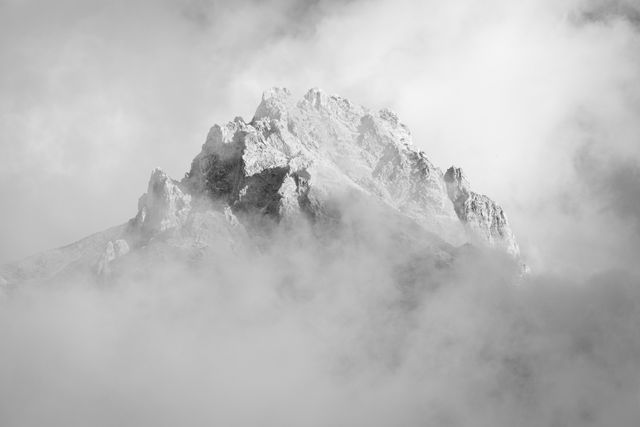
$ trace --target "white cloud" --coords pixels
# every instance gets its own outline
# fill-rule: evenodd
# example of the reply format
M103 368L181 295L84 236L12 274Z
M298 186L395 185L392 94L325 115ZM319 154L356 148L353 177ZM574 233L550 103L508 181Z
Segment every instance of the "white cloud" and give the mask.
M637 194L640 126L640 42L634 2L501 0L304 2L142 1L98 2L0 1L0 233L0 263L68 242L130 218L152 168L159 165L179 179L213 123L252 114L263 88L285 85L298 94L315 85L373 108L392 107L413 130L414 142L442 168L454 162L466 170L476 188L504 204L531 264L541 275L526 287L509 287L499 265L470 263L446 278L431 275L412 294L414 309L393 311L404 297L391 279L385 250L357 256L319 258L314 248L296 252L295 259L279 259L277 250L258 260L230 260L216 276L217 287L180 269L157 280L126 284L110 291L74 287L20 292L13 300L0 302L0 414L9 424L174 425L185 421L247 425L335 425L338 420L354 425L410 425L427 420L440 425L598 425L636 425L638 397L637 279L626 272L591 273L614 268L637 272L639 211L625 196Z

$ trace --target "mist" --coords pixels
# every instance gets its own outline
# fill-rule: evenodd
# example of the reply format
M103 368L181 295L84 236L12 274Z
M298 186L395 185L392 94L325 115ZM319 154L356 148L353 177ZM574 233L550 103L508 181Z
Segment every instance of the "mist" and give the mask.
M639 280L629 272L609 270L582 281L545 274L522 275L511 259L500 252L466 247L450 258L434 249L433 242L412 241L402 223L393 223L381 211L343 203L340 223L313 230L303 223L277 227L267 233L264 246L229 249L224 242L198 262L176 258L153 264L141 275L135 260L122 266L108 283L80 280L28 285L10 292L0 303L0 421L7 426L43 425L271 425L322 426L328 425L573 426L632 426L637 422L640 391Z
M532 274L522 277L508 259L489 250L461 248L455 259L433 257L397 237L402 227L376 211L343 205L342 226L321 235L301 224L273 231L262 248L214 248L215 257L195 265L189 260L168 260L157 270L131 273L127 266L107 285L88 279L32 284L0 297L0 424L4 426L208 425L377 426L636 426L640 417L640 269L640 121L640 9L634 0L450 1L176 1L0 1L0 199L0 263L70 242L131 218L152 167L160 166L174 177L182 177L212 123L223 123L239 114L250 119L264 89L284 85L298 95L314 85L372 108L391 107L412 130L414 143L439 167L463 166L476 191L489 194L505 208Z

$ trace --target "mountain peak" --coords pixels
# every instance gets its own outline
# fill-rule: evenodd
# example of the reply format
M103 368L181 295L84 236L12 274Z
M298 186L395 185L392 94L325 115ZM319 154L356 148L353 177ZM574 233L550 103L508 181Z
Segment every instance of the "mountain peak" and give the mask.
M486 243L491 246L508 248L508 253L517 254L517 246L501 209L492 201L470 192L468 182L459 168L452 168L445 175L429 161L425 153L413 147L411 132L389 108L374 113L337 95L329 95L317 88L312 88L296 103L289 89L273 88L264 93L252 121L248 124L238 118L224 126L214 125L202 150L195 158L183 184L192 192L225 201L234 210L257 211L278 219L296 212L305 212L312 217L322 216L329 199L357 192L383 203L454 245L469 241ZM475 205L481 201L498 217L479 223L472 209L456 208L465 204L460 195L469 193ZM478 232L490 238L479 239Z
M262 93L262 99L255 112L253 121L259 120L266 117L267 118L278 120L282 119L286 119L286 114L289 109L287 104L291 102L291 92L285 88L274 87Z
M454 257L455 247L468 243L501 249L514 258L519 256L518 246L502 208L489 198L473 192L461 168L451 167L444 173L428 159L427 155L413 145L411 132L389 108L374 112L337 95L329 95L317 88L310 89L297 103L288 89L272 88L264 93L252 120L246 123L240 116L225 124L212 126L200 151L193 160L189 171L181 181L174 180L158 168L152 170L146 193L139 198L137 215L125 225L94 235L74 244L26 260L2 271L3 281L13 283L35 275L40 278L70 270L79 263L93 263L95 272L106 277L129 259L169 251L174 256L200 257L203 253L229 241L230 248L263 238L274 226L305 223L322 235L328 227L339 227L350 217L356 227L371 227L367 233L377 234L376 228L395 229L393 238L431 246Z

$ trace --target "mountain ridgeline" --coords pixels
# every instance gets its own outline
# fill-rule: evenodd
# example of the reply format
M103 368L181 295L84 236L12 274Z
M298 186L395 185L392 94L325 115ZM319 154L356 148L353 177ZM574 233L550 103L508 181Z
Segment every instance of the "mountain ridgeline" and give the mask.
M5 288L24 282L90 274L106 281L124 271L151 269L165 259L180 259L190 263L214 260L222 252L266 250L274 235L296 234L320 241L348 237L365 242L383 230L385 239L376 241L396 252L408 251L413 259L434 259L446 265L460 253L461 248L492 248L519 264L519 248L502 208L486 196L475 193L461 169L452 166L444 173L430 162L425 153L414 147L409 129L388 109L372 112L339 96L330 96L317 89L310 89L301 100L295 100L287 89L275 88L265 92L253 118L248 122L239 117L224 125L214 125L182 181L174 180L158 168L152 172L147 191L139 200L137 215L127 223L93 235L71 245L31 257L0 269L0 280Z

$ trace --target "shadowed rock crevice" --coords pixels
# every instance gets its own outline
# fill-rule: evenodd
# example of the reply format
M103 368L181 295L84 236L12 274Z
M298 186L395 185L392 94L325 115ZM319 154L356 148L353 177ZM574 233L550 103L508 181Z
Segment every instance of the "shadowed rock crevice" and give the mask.
M243 186L238 195L238 201L232 205L234 210L247 212L258 213L277 219L280 211L280 203L282 196L279 191L285 178L289 172L289 167L274 167L276 168L267 169L244 179Z
M204 189L207 195L214 199L222 199L231 204L237 201L239 192L244 183L244 162L242 157L232 158L226 158L213 154L208 160L209 163L204 171Z
M311 188L310 183L311 175L305 170L301 170L293 173L291 175L294 180L296 187L298 205L301 210L309 219L314 220L316 216L316 214L309 196Z
M223 131L219 126L214 126L210 132L202 151L193 161L190 170L183 181L192 192L206 195L215 200L220 199L232 203L236 201L238 193L243 184L245 166L243 156L246 146L244 140L247 132L232 130L234 132L230 141L225 143ZM240 121L236 120L234 124Z

